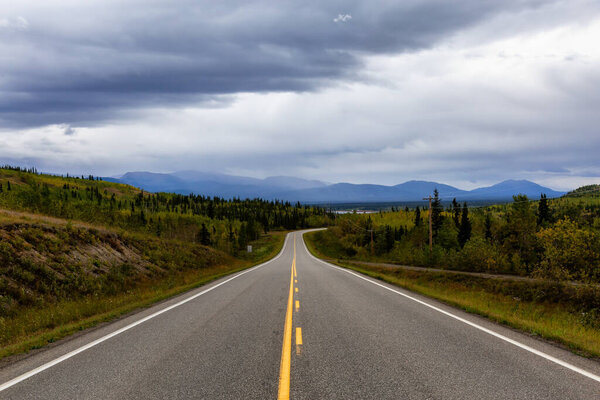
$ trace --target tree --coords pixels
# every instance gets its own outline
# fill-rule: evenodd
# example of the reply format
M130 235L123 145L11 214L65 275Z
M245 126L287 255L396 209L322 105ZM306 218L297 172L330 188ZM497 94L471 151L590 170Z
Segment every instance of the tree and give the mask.
M492 223L491 218L489 213L486 213L484 224L485 232L485 238L488 240L492 240L492 230L491 232Z
M197 236L197 241L201 244L207 246L211 245L211 235L205 224L206 223L202 223L201 228L198 233Z
M245 221L241 226L239 231L238 238L238 246L241 250L242 249L246 246L248 242L247 228L247 224Z
M461 221L458 234L458 241L462 249L467 242L471 236L472 226L468 216L468 207L466 201L463 205L462 210Z
M431 208L432 227L433 237L437 237L437 235L441 227L442 227L443 219L442 213L443 209L441 202L439 198L439 193L436 187L434 190L434 195L433 200L431 204Z
M0 193L4 192L3 191L3 187L1 183L0 184Z
M235 247L235 233L232 225L230 223L228 226L228 240L230 247L231 251L233 251Z
M525 268L525 272L530 273L537 260L536 249L536 216L526 195L521 195L513 196L513 202L510 207L507 217L507 224L503 227L502 234L504 250L508 254L512 254L512 262L513 266L517 271L523 267Z
M385 248L386 252L390 252L393 248L395 243L394 231L392 230L391 226L387 225L385 227Z
M540 197L540 200L538 204L538 209L537 222L538 226L542 226L545 222L550 222L550 212L548 204L547 196L543 193Z
M420 208L417 206L415 210L415 218L414 223L415 227L416 227L420 226L422 221L421 220L421 215Z
M7 181L7 191L11 191L12 190L11 186L10 181Z
M455 197L452 201L452 206L453 220L456 228L458 229L460 225L460 219L461 209L460 205L457 201Z

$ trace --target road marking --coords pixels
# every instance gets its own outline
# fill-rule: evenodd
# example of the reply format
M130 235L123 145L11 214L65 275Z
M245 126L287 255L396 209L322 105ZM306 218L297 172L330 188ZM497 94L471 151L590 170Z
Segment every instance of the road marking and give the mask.
M295 283L297 283L297 280L295 280Z
M292 267L290 273L290 286L285 320L280 369L278 392L278 400L289 400L290 384L291 356L292 332L293 297L294 290L294 268L296 255L295 252L295 234L294 237L294 255L292 263Z
M295 309L297 313L299 310L299 302L297 299L295 302Z
M258 269L280 258L287 247L288 240L287 236L284 245L278 255L266 262L248 269L233 276L220 283L213 286L163 309L141 319L115 331L91 342L81 347L59 357L0 385L0 392L5 390L29 378L66 360L107 340L129 330L134 327L143 323L199 297L241 276Z
M302 332L300 327L297 327L296 330L296 354L299 355L300 355L301 351L301 345L303 344L302 337Z
M295 291L297 293L298 293L298 289L296 286Z
M309 256L321 263L327 266L355 276L361 279L402 296L443 314L493 336L534 354L561 366L594 380L600 383L600 376L594 374L590 372L564 361L505 336L468 320L404 293L374 281L352 271L328 263L316 257L308 251L306 244L303 239L304 247Z

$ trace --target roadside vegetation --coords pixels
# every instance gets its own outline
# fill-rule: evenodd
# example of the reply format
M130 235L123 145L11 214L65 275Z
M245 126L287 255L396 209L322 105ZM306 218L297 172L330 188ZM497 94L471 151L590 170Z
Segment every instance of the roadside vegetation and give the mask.
M574 350L589 356L600 357L600 185L581 188L561 198L532 201L518 194L510 204L471 208L454 202L444 207L439 199L434 199L432 208L433 250L429 250L428 223L429 209L399 209L371 214L347 214L337 216L335 224L325 231L313 232L305 235L308 246L314 254L343 266L426 295L533 334L562 343ZM441 268L448 271L410 270L401 265ZM455 271L491 273L496 276L475 276ZM512 275L528 279L510 279Z
M101 181L93 177L63 177L39 174L34 170L7 167L0 170L0 358L42 346L79 330L110 319L231 273L265 261L280 252L286 230L325 225L330 217L321 209L261 200L229 200L192 195L187 196L165 193L146 193L131 186ZM252 252L245 251L248 245L252 245Z

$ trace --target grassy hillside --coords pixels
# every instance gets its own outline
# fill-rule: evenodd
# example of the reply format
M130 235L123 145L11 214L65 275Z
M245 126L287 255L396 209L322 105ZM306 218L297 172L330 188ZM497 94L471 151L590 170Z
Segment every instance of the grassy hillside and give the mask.
M5 168L0 170L0 357L36 348L69 334L236 271L264 261L274 256L282 246L286 229L326 223L328 216L320 209L260 200L228 201L192 195L184 196L165 193L157 194L145 193L131 186L101 181L92 178L58 177ZM247 243L253 246L253 253L245 252Z

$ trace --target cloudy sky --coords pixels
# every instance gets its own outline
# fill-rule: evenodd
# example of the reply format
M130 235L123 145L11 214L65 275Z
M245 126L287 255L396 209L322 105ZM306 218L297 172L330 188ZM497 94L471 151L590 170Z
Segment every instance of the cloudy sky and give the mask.
M0 163L36 166L43 171L114 175L136 170L163 172L191 169L255 176L290 175L329 181L393 184L412 179L436 180L466 189L511 178L530 179L557 189L568 189L600 180L600 0L513 0L277 1L117 0L88 1L72 0L0 0Z

